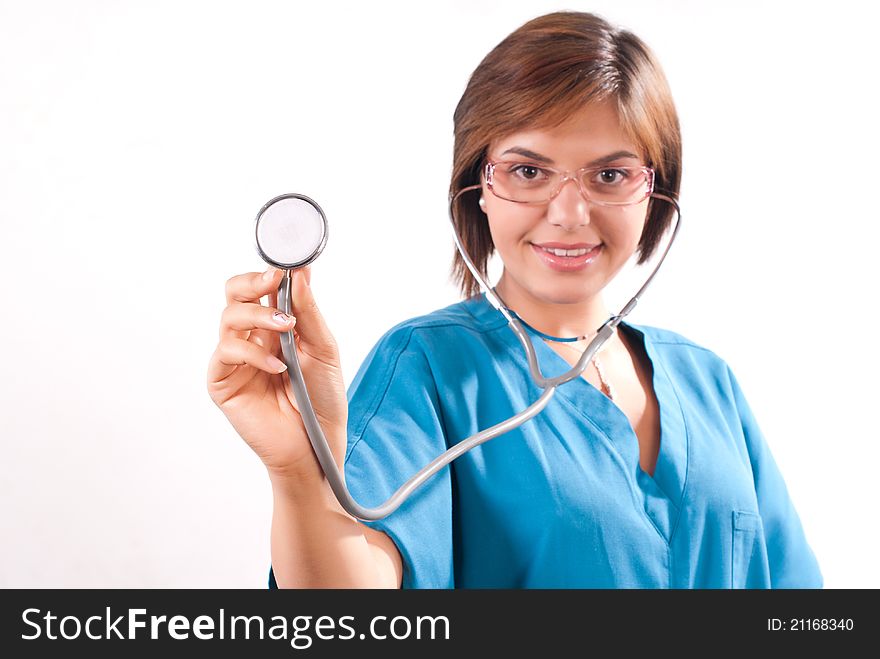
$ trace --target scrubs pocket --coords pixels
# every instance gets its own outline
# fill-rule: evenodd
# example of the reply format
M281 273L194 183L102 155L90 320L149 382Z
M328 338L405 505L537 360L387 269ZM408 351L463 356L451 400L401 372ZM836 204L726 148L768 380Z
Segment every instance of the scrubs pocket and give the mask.
M733 511L733 539L731 573L731 587L735 589L752 588L770 588L769 569L762 520L758 513L742 511Z

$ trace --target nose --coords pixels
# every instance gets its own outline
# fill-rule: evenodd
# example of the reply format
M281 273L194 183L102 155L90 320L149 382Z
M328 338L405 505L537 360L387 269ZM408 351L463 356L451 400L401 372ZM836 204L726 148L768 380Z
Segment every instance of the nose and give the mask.
M555 197L549 202L547 210L547 218L549 222L569 231L590 223L590 209L588 200L584 197L576 180L568 178L562 184Z

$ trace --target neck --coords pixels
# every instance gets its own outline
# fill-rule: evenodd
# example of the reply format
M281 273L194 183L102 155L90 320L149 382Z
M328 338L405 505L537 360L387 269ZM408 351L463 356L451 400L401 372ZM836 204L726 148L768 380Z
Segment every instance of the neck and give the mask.
M510 309L529 325L540 332L554 337L569 338L584 336L591 337L608 318L610 314L600 294L586 299L580 299L571 302L547 300L537 297L511 280L505 273L501 276L495 289Z

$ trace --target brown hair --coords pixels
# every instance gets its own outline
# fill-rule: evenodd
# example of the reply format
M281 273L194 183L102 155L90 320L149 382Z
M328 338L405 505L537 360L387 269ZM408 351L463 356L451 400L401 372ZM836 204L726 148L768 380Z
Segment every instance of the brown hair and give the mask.
M681 172L681 137L677 113L663 71L648 47L634 34L613 26L595 14L576 12L558 12L534 18L509 35L487 55L473 73L454 113L454 148L450 198L462 188L480 183L481 169L491 141L528 127L556 127L588 103L609 101L615 104L624 133L645 151L647 164L656 170L655 188L677 198ZM487 262L494 250L488 223L477 203L479 194L461 194L455 205L455 226L466 249L480 273L486 276ZM670 203L649 201L648 216L638 247L639 264L650 258L674 215ZM479 285L456 250L451 274L465 298L480 293Z

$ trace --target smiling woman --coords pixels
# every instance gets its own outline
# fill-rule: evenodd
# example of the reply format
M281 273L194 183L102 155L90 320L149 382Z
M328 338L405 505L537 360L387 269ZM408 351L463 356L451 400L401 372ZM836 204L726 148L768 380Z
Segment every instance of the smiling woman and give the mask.
M271 586L454 588L640 588L821 587L823 578L772 454L732 372L716 354L669 330L623 323L582 375L565 384L540 414L499 441L478 446L441 471L389 516L371 523L352 518L336 501L315 458L279 356L279 333L291 331L315 411L352 495L367 507L386 501L406 478L465 438L518 414L536 399L529 363L508 327L507 314L520 318L549 377L566 371L582 357L573 347L590 337L610 315L602 293L634 254L643 263L656 252L672 221L681 172L681 142L676 112L662 71L642 40L590 13L560 12L533 19L501 42L475 70L455 112L455 141L450 196L456 228L481 278L493 253L504 265L494 290L504 309L492 305L463 259L456 255L452 270L465 300L396 325L384 335L364 361L346 396L342 386L338 349L312 295L307 269L292 277L293 316L277 311L278 270L240 275L229 280L220 342L209 367L208 387L214 401L267 466L274 491Z

